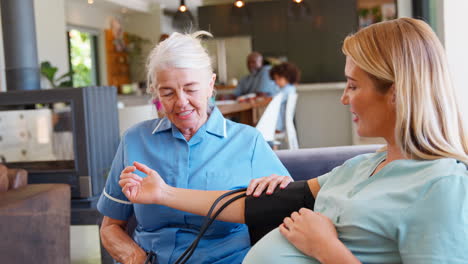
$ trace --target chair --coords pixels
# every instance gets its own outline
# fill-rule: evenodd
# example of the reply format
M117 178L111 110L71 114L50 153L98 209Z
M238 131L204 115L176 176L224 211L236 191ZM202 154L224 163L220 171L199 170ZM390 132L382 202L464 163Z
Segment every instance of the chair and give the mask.
M275 134L277 122L280 110L282 98L283 98L283 94L280 93L273 97L273 98L266 108L257 124L256 128L260 131L266 141L271 145L275 140Z
M298 140L296 131L294 123L294 119L296 106L298 95L297 93L290 93L287 99L285 115L285 132L276 134L276 140L280 141L284 141L286 145L286 149L294 150L299 148Z
M2 263L35 263L66 264L70 263L70 186L65 184L27 184L28 178L27 171L20 169L9 169L0 164L0 232L2 236L0 243L0 254Z
M120 135L122 135L127 129L136 124L143 121L153 119L158 116L154 105L152 104L148 104L144 105L130 106L124 107L119 109L119 127Z

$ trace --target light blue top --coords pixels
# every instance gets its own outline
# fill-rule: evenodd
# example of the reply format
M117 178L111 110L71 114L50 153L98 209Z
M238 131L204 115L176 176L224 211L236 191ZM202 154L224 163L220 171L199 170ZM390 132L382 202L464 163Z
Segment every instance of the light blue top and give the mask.
M296 93L296 88L295 86L291 84L287 84L287 85L281 88L280 89L280 93L283 94L282 100L281 103L280 110L277 122L276 130L281 131L285 130L285 123L286 107L289 94Z
M122 170L136 161L143 163L156 170L169 185L178 187L205 190L225 190L246 187L251 179L272 174L289 175L285 168L257 130L252 127L232 122L224 118L218 109L214 108L208 120L188 142L177 128L167 118L145 121L131 128L124 134L111 168L104 191L98 203L98 209L102 214L115 219L126 220L134 213L138 221L134 236L135 241L146 251L152 250L157 252L159 264L173 263L191 243L196 236L203 221L203 217L157 205L131 204L123 194L118 184L119 177ZM241 263L250 246L246 225L215 221L202 240L188 263L215 263L222 264Z
M279 92L279 88L274 81L270 79L269 72L272 66L266 65L259 70L255 72L248 75L240 80L234 92L234 96L239 96L251 93L255 93L262 92L267 94L270 96L274 96Z
M375 169L386 157L386 152L361 155L349 160L345 164L318 178L321 188L316 199L315 210L327 216L334 222L340 239L362 263L410 263L414 264L449 263L468 263L468 173L465 165L453 159L447 158L432 161L398 160L391 162L373 176L369 177ZM318 263L317 261L302 254L275 229L256 244L249 253L243 263L249 264L254 263Z

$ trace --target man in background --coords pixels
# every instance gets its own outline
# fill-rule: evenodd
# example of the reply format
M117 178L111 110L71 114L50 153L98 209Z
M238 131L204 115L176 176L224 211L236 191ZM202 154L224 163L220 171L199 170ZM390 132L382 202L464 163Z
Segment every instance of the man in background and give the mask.
M249 70L250 74L245 77L241 79L234 92L234 94L236 97L244 95L251 93L261 94L262 95L273 96L279 92L279 88L270 77L269 74L271 67L270 65L263 65L263 56L257 52L253 52L248 55L247 60L247 66Z

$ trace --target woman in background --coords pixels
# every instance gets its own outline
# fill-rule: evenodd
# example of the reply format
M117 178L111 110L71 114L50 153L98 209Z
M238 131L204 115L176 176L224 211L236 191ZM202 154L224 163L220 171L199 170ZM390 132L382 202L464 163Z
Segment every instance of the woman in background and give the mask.
M280 112L278 118L276 129L277 132L283 132L285 128L285 122L286 106L289 94L296 93L296 89L295 85L300 81L300 70L292 63L285 62L275 66L271 69L269 73L271 78L280 88L280 93L283 94L282 100L280 108Z

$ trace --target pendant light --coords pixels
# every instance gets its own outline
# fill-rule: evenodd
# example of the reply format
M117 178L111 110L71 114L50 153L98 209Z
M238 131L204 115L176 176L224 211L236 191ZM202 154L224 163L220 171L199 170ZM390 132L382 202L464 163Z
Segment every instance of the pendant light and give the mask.
M178 11L183 12L181 13L188 11L188 10L185 4L185 0L181 0L180 2L180 6L178 7Z
M194 18L190 11L185 4L185 0L180 0L180 4L177 11L174 15L172 24L174 28L175 28L182 31L187 31L192 30L197 27L194 21Z
M236 24L240 23L242 24L246 24L250 23L250 16L249 11L244 1L242 0L236 0L232 6L230 16L231 24Z
M236 0L234 3L234 6L238 8L241 8L245 6L245 5L244 1L240 0Z
M306 0L290 0L288 4L288 17L293 19L300 20L308 18L311 16L311 12L310 7Z

